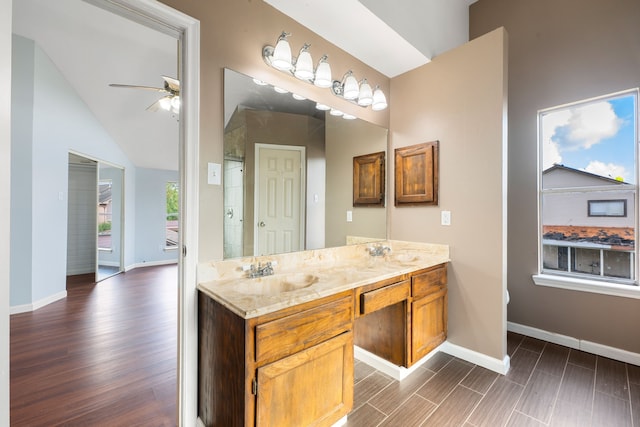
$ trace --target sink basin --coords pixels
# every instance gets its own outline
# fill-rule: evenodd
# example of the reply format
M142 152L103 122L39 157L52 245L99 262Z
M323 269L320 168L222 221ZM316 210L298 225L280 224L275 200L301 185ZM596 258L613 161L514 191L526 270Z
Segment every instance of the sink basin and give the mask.
M418 256L412 253L404 252L401 252L397 253L393 253L389 255L388 254L388 259L393 262L406 263L417 261L419 258Z
M314 284L318 281L318 277L314 275L298 273L300 274L280 275L270 276L252 279L247 279L234 288L239 293L250 295L274 295L306 288Z

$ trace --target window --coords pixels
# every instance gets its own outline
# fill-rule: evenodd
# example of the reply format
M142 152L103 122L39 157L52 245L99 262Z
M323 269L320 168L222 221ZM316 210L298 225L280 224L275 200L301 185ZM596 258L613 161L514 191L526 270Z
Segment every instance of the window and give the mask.
M111 233L112 223L112 179L101 179L98 184L98 246L99 250L108 251L112 250L112 237Z
M622 217L627 217L627 207L626 200L588 200L588 216L599 216Z
M535 279L544 275L556 276L555 281L569 280L573 283L598 281L603 286L622 286L637 285L637 258L635 247L637 228L637 97L637 89L545 110L539 112L540 176L540 274Z
M177 182L166 182L166 209L165 238L165 247L168 249L177 249L178 245L179 227L179 191Z

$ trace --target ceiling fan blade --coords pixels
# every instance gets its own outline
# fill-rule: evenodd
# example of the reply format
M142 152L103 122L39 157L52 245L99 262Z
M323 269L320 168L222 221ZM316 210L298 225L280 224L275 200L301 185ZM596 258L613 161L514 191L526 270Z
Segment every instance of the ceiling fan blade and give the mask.
M135 85L117 84L109 84L110 87L123 88L129 88L147 90L165 93L167 92L167 90L163 88L152 87L148 86Z
M160 77L162 77L171 90L177 92L175 93L179 93L180 89L180 84L179 80L164 75Z

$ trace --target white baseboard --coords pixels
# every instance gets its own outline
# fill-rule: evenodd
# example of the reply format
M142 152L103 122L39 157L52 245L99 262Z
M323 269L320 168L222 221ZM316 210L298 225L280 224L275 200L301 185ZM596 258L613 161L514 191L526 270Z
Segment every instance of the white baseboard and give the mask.
M427 361L441 349L442 345L440 345L409 368L398 366L372 353L357 346L354 346L354 357L359 360L371 366L396 380L401 381L416 370Z
M588 341L535 328L511 322L507 322L507 330L513 332L561 345L616 360L640 366L640 354Z
M450 355L498 373L504 375L509 371L510 365L510 357L507 355L501 360L486 355L451 343L449 341L445 341L439 348L439 350Z
M359 360L369 365L395 379L401 381L412 373L418 368L425 363L439 351L443 352L466 361L483 367L498 373L504 375L508 372L510 365L510 359L508 355L502 360L497 359L475 351L445 341L409 368L398 366L376 355L354 345L354 356Z
M126 272L132 270L136 268L148 267L159 266L164 265L177 264L178 260L176 259L172 259L170 260L165 260L155 261L136 263L125 267L124 271Z
M121 264L117 261L107 261L99 260L98 265L99 266L115 267L119 267L120 265Z
M62 299L66 298L67 294L66 290L56 294L48 296L44 298L34 302L30 304L19 305L10 307L10 315L15 314L34 311L49 304Z

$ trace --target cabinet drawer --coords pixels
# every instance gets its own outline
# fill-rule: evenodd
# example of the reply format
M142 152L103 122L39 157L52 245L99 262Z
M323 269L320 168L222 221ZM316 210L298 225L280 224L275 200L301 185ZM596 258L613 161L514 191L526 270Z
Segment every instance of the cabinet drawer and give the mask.
M361 314L368 314L388 306L407 299L410 295L410 281L406 280L401 282L368 292L361 294L360 307Z
M442 265L435 268L412 277L412 295L414 298L422 296L438 290L447 285L447 272L446 265Z
M324 304L275 320L256 326L255 338L256 342L256 362L272 361L310 347L352 329L353 317L353 300L351 295L343 298Z

